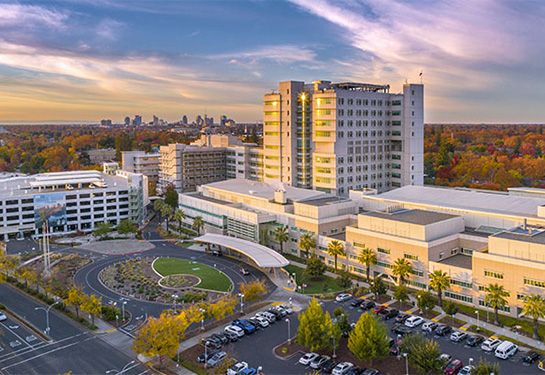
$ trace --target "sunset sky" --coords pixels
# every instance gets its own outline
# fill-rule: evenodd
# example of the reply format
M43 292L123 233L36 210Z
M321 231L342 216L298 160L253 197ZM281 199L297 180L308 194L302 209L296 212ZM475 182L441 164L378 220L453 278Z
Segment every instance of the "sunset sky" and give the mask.
M482 0L450 1L340 0L242 1L149 1L85 0L4 2L0 1L0 123L29 122L96 122L105 117L120 123L126 115L142 114L147 122L153 114L170 121L178 121L184 113L191 119L204 112L216 118L223 113L240 122L261 121L261 95L274 89L281 80L321 80L389 83L396 93L405 81L419 82L419 72L423 71L426 122L545 122L545 1L494 1Z

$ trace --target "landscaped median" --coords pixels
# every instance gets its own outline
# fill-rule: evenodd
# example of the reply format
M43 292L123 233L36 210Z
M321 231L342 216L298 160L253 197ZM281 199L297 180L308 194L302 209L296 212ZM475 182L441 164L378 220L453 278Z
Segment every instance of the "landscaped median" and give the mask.
M282 267L291 275L295 274L295 280L299 287L301 285L301 292L305 294L324 294L340 292L346 289L346 288L339 286L336 279L326 275L316 276L310 276L305 273L305 269L292 265ZM305 287L302 287L304 283Z

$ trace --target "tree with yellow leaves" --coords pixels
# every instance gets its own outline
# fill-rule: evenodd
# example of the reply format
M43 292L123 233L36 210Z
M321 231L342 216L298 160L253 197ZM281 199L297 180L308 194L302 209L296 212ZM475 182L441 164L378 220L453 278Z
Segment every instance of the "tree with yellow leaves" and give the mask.
M204 314L206 318L212 318L218 321L224 318L225 316L233 314L237 304L237 300L231 296L226 296L213 303L203 303L199 304L199 308L203 309L205 311ZM203 314L200 311L199 314Z
M266 289L264 283L260 280L254 282L248 283L243 283L241 286L241 292L244 296L245 301L250 302L260 300L263 298L266 293Z
M11 275L17 266L17 262L15 257L6 254L4 249L0 244L0 283L5 283L8 275Z
M96 295L91 295L89 296L85 295L83 301L81 305L81 310L90 314L91 314L92 320L92 324L94 325L95 314L96 315L100 314L101 310L101 303L102 297L98 297L98 299Z
M68 306L74 306L76 310L77 317L79 318L79 310L82 303L83 303L86 296L78 287L74 286L68 291L68 298L64 299L64 303Z

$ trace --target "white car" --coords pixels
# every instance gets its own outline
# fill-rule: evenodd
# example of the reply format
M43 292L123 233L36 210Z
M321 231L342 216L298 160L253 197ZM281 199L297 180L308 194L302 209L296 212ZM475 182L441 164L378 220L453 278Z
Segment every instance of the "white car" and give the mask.
M502 342L502 340L489 338L482 343L481 348L484 351L491 352L495 350Z
M324 355L321 356L316 358L310 363L310 367L314 369L320 369L325 362L331 359L329 358L331 357Z
M408 328L413 328L418 326L424 322L423 318L419 316L412 316L405 321L405 326L410 327Z
M268 320L270 322L268 323L273 323L276 321L276 317L271 313L269 312L258 312L257 314L256 312L256 317L262 317Z
M472 371L474 370L474 366L468 365L467 365L463 367L458 374L459 375L471 375Z
M261 316L257 316L257 315L252 319L255 319L259 324L262 328L265 328L269 326L270 325L269 320Z
M225 327L224 331L233 333L240 337L244 336L244 331L239 327L232 325L228 325L230 326Z
M468 334L465 332L456 331L452 333L450 337L450 340L454 342L460 342L467 338Z
M354 366L352 363L348 362L344 362L340 363L333 369L331 374L334 375L343 375L349 371Z
M287 314L291 314L293 313L293 309L291 308L287 305L283 304L279 304L278 306L277 304L277 307L284 310Z
M245 362L239 362L235 364L232 367L227 370L227 375L238 375L240 372L241 371L247 368L248 368L248 364Z
M431 328L432 332L436 328L438 327L438 323L433 321L431 321L423 323L422 327L422 331L429 331Z
M337 303L338 302L344 302L353 298L352 297L350 294L344 293L340 293L342 294L337 295L335 299Z
M7 320L7 317L4 313L0 313L0 321L4 321Z
M304 355L299 359L299 363L306 366L307 365L308 365L315 359L320 356L316 353L308 353Z

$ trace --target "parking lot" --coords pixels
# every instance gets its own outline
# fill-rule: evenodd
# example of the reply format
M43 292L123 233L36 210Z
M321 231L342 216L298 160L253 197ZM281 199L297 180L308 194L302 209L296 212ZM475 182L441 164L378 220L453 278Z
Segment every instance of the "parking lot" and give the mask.
M0 322L0 327L3 333L0 337L0 368L3 368L8 365L14 360L24 353L30 352L47 344L43 340L28 329L12 319L8 316L6 320Z
M285 342L288 337L288 323L284 322L286 318L290 321L290 332L292 336L296 335L298 324L297 315L294 313L271 325L270 327L261 329L254 333L243 337L238 341L224 345L221 349L237 360L247 362L251 367L256 368L261 365L266 374L307 374L311 369L298 363L299 358L303 355L296 355L286 360L276 357L273 352L273 348ZM512 357L507 360L501 360L495 357L493 353L485 352L478 347L470 347L465 344L465 340L460 343L451 342L450 334L444 337L433 334L427 335L438 342L443 353L447 353L454 359L460 359L464 365L468 364L472 357L474 366L481 358L500 363L502 374L516 375L539 374L543 373L537 368L537 362L529 366L523 364L522 359L525 349L520 350ZM363 311L350 306L350 301L339 303L330 301L322 304L323 309L332 313L339 305L345 310L351 323L356 322ZM394 318L385 322L392 338L397 339L397 335L389 331L395 323ZM413 330L417 332L422 332L420 325ZM342 357L337 358L342 361Z

